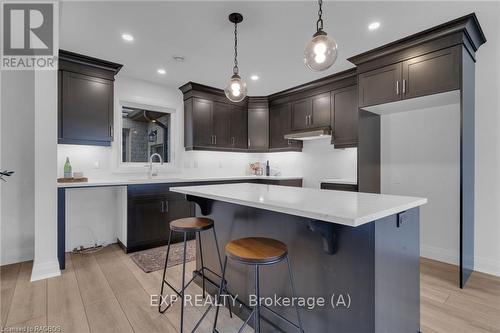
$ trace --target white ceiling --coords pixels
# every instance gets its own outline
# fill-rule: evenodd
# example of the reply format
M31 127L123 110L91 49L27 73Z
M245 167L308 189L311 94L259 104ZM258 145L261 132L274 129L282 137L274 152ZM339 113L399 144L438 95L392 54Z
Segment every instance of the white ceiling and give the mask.
M340 51L336 64L326 72L316 73L305 68L302 58L304 46L314 33L317 11L317 2L251 2L235 1L171 2L118 1L106 2L61 2L60 48L124 64L121 74L136 78L176 87L190 81L223 88L232 71L233 43L233 27L227 18L229 13L237 11L243 14L244 20L239 26L239 56L240 72L248 83L248 94L252 96L266 95L352 67L346 58L433 26L475 11L481 23L481 13L492 7L473 2L328 2L324 4L325 30L338 41ZM120 39L123 32L132 34L135 39L131 44ZM367 26L374 21L380 21L381 27L375 31L368 31ZM172 59L172 55L182 55L187 59L180 64ZM250 74L258 74L261 78L255 82L250 80ZM159 67L166 69L167 74L162 76L156 72ZM485 30L486 38L496 38L490 35Z

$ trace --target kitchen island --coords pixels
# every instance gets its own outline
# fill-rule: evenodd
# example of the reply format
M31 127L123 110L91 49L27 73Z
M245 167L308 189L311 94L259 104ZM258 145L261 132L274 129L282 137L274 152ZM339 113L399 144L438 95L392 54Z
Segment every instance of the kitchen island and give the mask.
M197 203L196 216L208 216L214 220L221 250L231 240L242 237L257 236L274 238L287 244L297 290L299 296L315 300L315 305L302 309L304 328L306 332L416 332L420 331L419 272L419 207L428 201L424 198L288 187L258 184L241 183L234 184L182 187L173 187L171 191L185 194L189 200ZM261 296L290 296L286 267L280 264L261 269ZM253 291L252 272L249 268L230 262L227 273L230 292L245 304ZM215 246L209 235L203 235L205 265L215 271L219 271ZM263 317L267 318L267 331L274 325L287 332L294 330L285 323L275 321L273 316L263 311ZM277 307L276 311L290 319L294 318L293 308ZM238 314L243 317L248 314L243 306ZM218 277L211 275L210 279L218 283ZM324 304L320 306L317 300L325 299Z

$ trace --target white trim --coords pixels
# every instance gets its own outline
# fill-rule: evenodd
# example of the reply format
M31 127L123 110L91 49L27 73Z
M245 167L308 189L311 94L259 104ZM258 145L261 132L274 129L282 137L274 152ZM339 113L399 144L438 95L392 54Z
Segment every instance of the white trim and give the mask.
M447 249L435 247L429 245L421 244L420 249L420 256L423 257L443 262L455 265L458 265L459 261L458 252L456 253Z
M475 256L475 265L474 270L480 272L493 275L498 276L500 277L500 261L497 261L489 258L483 257Z
M420 250L420 256L426 258L455 265L459 265L459 255L450 250L431 246L422 244ZM498 276L500 276L500 262L486 257L474 256L474 271L488 274Z
M57 261L50 261L52 262L47 262L39 264L35 263L32 270L31 281L32 282L49 278L59 276L61 275L61 272L59 268L59 262Z
M13 251L11 251L3 250L0 266L12 264L27 261L33 260L34 258L34 247L30 246L32 247L20 248L18 252L16 253L9 253Z
M172 172L176 171L175 163L176 161L175 151L176 147L176 139L179 130L175 124L177 124L177 116L178 116L176 108L166 105L156 105L133 102L132 101L120 99L118 102L118 107L116 111L115 124L115 141L113 145L116 152L113 173L145 173L145 167L148 162L140 163L126 163L122 162L122 116L121 112L123 107L137 108L166 113L170 113L169 144L170 161L161 165L156 163L155 166L160 172Z

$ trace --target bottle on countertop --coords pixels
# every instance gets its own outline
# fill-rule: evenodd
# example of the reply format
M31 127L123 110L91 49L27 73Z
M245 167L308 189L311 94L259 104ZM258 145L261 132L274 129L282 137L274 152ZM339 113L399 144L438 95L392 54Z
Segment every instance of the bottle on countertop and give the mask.
M266 165L266 176L270 176L270 165L269 160L267 160Z
M69 160L69 157L66 157L66 161L64 165L64 178L72 178L72 168L71 164Z

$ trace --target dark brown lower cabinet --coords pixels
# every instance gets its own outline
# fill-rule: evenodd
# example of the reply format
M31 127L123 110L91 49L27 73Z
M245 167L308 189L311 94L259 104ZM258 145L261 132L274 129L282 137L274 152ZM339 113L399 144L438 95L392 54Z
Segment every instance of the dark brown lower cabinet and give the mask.
M182 183L152 184L130 185L128 187L127 245L125 250L128 253L164 245L168 244L169 228L169 223L174 220L182 218L195 216L195 208L194 203L187 201L184 195L170 191L170 187L181 186L208 185L213 184L241 183L246 182L275 185L302 187L302 179L269 180L265 179L250 180L212 181L204 182ZM174 232L172 236L172 242L175 243L183 241L183 234ZM188 240L194 239L195 234L188 234Z
M186 201L183 195L168 191L170 186L163 184L158 185L134 185L128 186L128 205L127 238L127 252L131 252L167 244L169 232L169 222L173 220L185 217L194 216L194 207L193 203ZM179 242L183 240L183 234L174 232L172 242ZM193 239L195 235L189 235L188 239Z
M320 184L320 188L323 189L332 190L345 191L358 192L358 185L349 184L331 183L323 182Z

